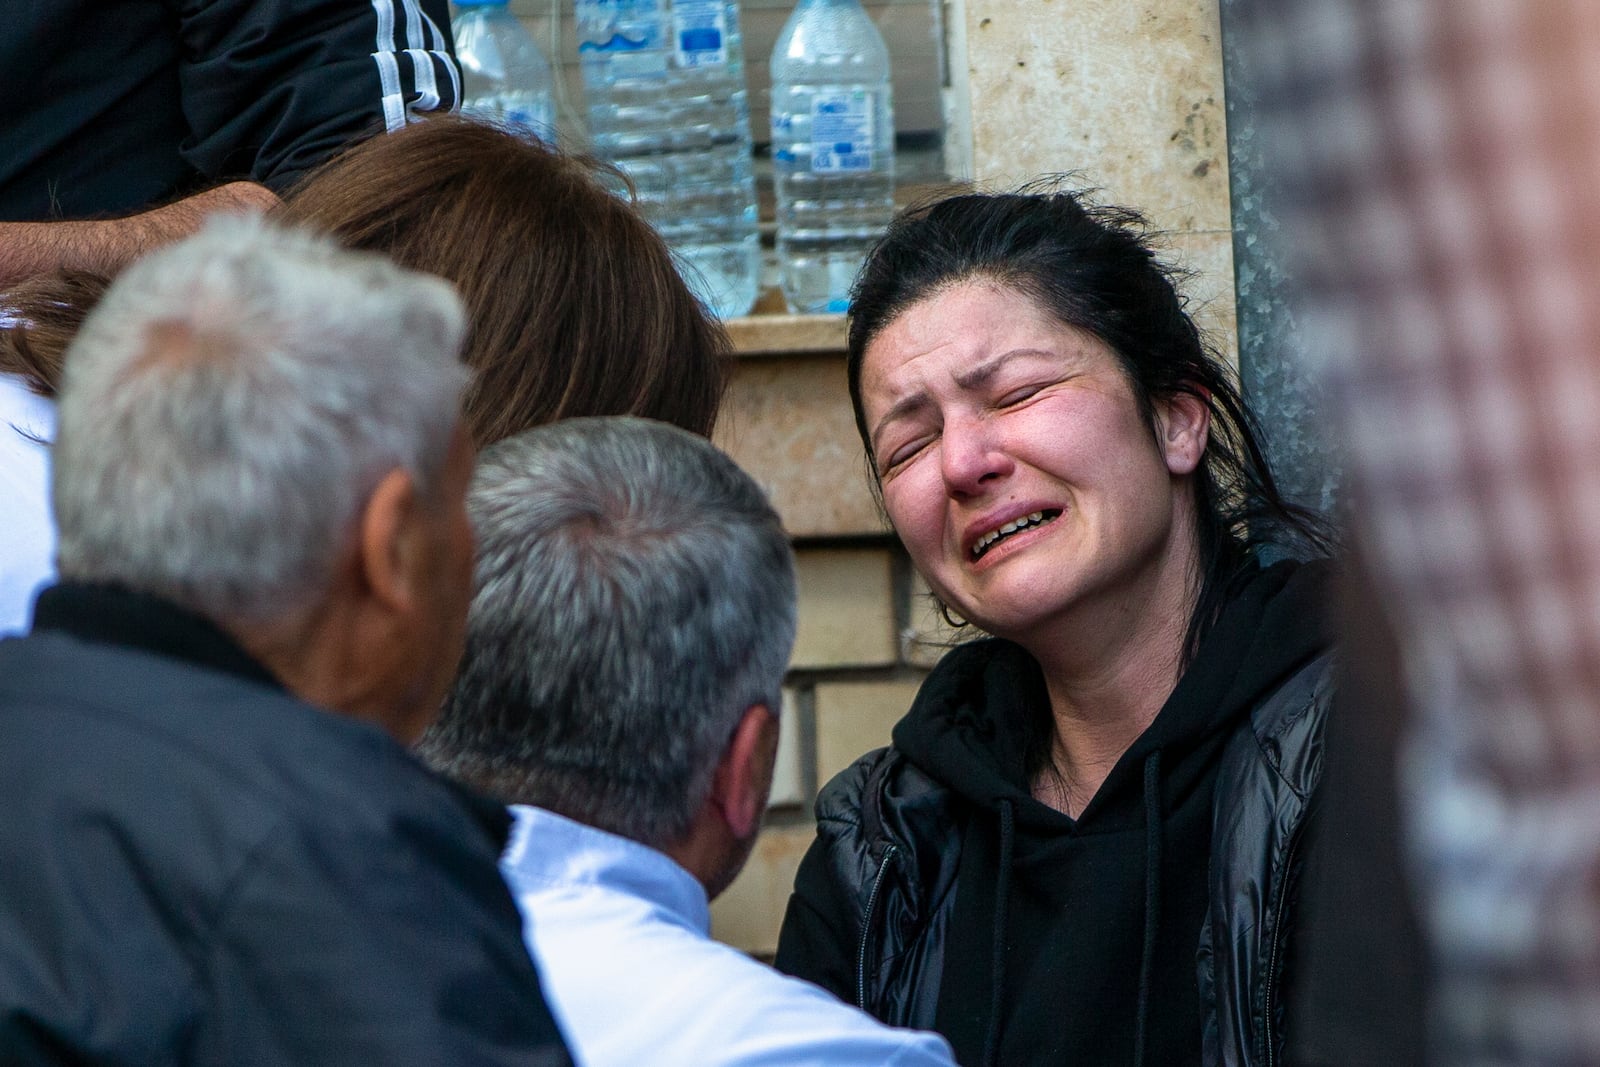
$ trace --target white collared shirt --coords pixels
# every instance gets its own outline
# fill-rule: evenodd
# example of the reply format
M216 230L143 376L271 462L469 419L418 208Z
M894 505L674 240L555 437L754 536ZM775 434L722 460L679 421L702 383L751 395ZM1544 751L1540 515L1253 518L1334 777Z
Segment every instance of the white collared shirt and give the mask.
M784 975L709 937L710 913L704 889L685 869L657 850L534 807L512 806L517 825L500 864L525 919L525 938L539 967L546 996L579 1062L587 1067L719 1067L758 1065L949 1067L954 1063L945 1041L935 1034L889 1028L811 984Z
M55 433L55 404L30 392L19 376L0 373L0 636L25 632L30 624L34 594L54 578L55 531L49 503L50 453L48 445Z

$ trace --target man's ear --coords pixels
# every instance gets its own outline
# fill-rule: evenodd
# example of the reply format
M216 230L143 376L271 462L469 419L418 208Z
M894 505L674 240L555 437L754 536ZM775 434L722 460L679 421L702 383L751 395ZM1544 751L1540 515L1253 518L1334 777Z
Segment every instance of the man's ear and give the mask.
M405 469L397 468L387 473L370 496L360 517L357 541L359 556L356 562L356 575L368 595L387 610L400 612L414 610L418 604L417 571L416 567L418 510L422 504L414 478Z
M777 717L764 705L757 704L745 710L714 774L710 800L736 839L749 839L759 830L766 807L771 785L779 731Z
M1192 474L1198 467L1203 458L1209 435L1210 410L1205 397L1191 392L1180 392L1158 403L1158 442L1163 450L1165 461L1170 473L1176 476Z

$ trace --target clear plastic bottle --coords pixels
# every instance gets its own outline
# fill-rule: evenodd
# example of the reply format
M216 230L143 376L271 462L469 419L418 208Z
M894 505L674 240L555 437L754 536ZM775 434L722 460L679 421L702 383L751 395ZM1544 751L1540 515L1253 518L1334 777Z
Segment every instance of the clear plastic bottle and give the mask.
M772 89L771 123L777 214L777 244L784 295L791 311L811 313L847 311L849 289L866 253L893 217L894 131L889 55L882 36L858 0L800 0L777 38L771 61Z
M553 76L550 63L529 32L508 9L508 0L456 0L457 15L451 25L462 75L462 113L503 125L553 143L556 138L553 104Z
M759 285L760 253L747 91L737 0L575 0L578 44L591 135L597 154L619 166L632 179L641 209L675 253L691 288L714 313L725 319L749 313Z

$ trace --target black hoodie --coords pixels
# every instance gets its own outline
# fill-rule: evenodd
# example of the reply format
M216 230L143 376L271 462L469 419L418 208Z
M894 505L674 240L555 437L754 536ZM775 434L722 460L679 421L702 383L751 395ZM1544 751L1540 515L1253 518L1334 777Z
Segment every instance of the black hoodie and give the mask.
M954 650L929 677L910 712L894 731L894 745L908 760L966 802L957 896L948 937L936 1021L963 1063L1198 1064L1202 1045L1195 953L1206 908L1215 779L1221 751L1255 706L1328 645L1324 617L1327 567L1286 563L1241 574L1190 666L1152 724L1124 754L1076 821L1032 799L1026 765L1028 738L1042 738L1049 727L1048 702L1038 665L1012 643L990 639Z

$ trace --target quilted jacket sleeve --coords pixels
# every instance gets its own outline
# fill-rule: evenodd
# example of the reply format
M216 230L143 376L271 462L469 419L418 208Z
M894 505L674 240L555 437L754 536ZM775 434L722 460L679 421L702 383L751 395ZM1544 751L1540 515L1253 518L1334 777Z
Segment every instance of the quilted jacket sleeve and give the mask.
M820 985L848 1003L859 1004L858 949L865 912L865 894L869 889L867 846L861 824L863 793L872 767L881 760L882 751L868 754L827 784L818 797L816 808L818 835L802 860L780 933L775 965L781 971Z

